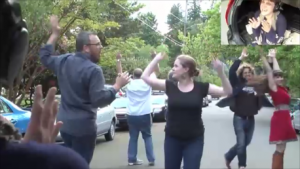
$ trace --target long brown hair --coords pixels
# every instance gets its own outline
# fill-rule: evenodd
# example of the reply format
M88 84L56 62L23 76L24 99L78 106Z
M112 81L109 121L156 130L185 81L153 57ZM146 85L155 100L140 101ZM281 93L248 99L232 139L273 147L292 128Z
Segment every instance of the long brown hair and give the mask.
M268 79L266 75L255 75L252 79L247 82L247 85L254 87L254 88L258 95L264 95L264 94L269 92Z

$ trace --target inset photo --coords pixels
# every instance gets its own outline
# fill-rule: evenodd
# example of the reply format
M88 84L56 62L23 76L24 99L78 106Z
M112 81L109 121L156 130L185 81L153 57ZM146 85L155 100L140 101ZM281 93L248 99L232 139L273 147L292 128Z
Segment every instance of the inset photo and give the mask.
M221 41L222 45L250 45L254 46L259 45L300 45L300 0L222 0L221 9L221 27Z

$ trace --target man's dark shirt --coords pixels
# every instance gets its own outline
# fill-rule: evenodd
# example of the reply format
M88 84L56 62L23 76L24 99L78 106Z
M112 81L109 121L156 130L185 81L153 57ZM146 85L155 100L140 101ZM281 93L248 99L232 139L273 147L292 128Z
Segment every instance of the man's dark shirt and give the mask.
M89 169L89 166L85 160L78 154L74 151L68 148L55 144L40 144L35 142L25 143L9 143L3 147L3 139L0 142L1 147L0 150L0 168L3 169Z
M95 123L96 119L97 109L110 104L115 98L116 91L112 88L108 89L104 88L105 81L101 67L91 61L88 54L81 53L79 52L71 54L71 53L58 56L52 56L53 50L54 50L53 45L46 45L40 49L40 58L43 65L54 72L57 76L58 80L58 84L61 92L61 102L57 119L64 122L61 131L76 136L80 136L88 134L94 134L97 128Z

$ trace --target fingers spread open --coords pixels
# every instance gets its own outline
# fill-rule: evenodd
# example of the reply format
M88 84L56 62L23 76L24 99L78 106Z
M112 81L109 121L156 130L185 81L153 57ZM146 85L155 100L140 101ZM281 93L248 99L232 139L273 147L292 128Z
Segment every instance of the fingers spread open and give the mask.
M44 128L48 128L49 124L49 120L52 116L53 106L55 98L56 91L57 91L55 87L51 87L53 88L50 88L47 94L44 106L44 109L42 115L42 125Z
M38 126L39 125L41 121L40 121L41 119L43 107L42 102L43 95L42 92L42 87L43 86L39 85L35 88L34 101L33 106L32 108L30 122L33 123L33 124Z
M53 124L54 126L52 132L53 130L52 137L52 142L55 142L55 140L58 134L60 129L63 124L64 123L60 121L55 124Z
M53 130L53 126L55 122L58 110L58 101L57 103L56 99L52 105L52 112L49 119L48 125L50 130L52 131Z

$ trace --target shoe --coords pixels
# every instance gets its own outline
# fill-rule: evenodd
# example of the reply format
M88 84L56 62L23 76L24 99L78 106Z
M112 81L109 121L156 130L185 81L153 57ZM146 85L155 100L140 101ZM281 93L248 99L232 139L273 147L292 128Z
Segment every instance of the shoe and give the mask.
M129 161L128 166L141 165L143 164L143 161L138 159L137 160L136 162L130 162Z
M230 163L226 158L224 155L225 162L227 169L231 169Z
M149 162L149 166L155 166L155 162Z
M283 169L283 155L285 154L275 151L273 155L272 164L272 169Z
M242 166L240 167L238 168L240 169L245 169L247 168Z

